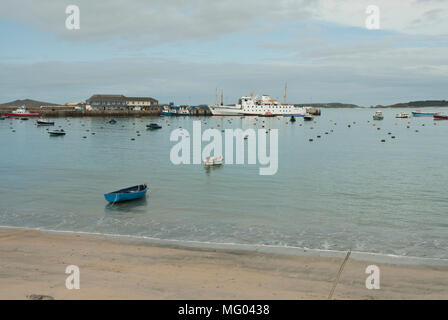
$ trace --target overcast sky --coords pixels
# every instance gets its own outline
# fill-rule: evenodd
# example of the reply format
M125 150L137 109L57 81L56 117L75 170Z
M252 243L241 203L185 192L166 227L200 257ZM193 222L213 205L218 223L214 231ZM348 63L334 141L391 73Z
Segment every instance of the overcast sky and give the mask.
M285 82L288 82L288 102L295 103L319 102L345 102L366 106L429 99L448 99L448 1L442 0L346 0L342 1L320 0L239 0L235 1L195 0L117 0L99 1L77 0L1 0L0 5L0 102L28 98L50 102L83 101L93 94L120 94L138 96L151 96L163 103L172 101L178 104L214 103L215 87L224 89L225 103L235 103L239 97L250 93L267 94L281 99ZM365 27L367 5L376 5L380 10L380 30L370 30ZM66 6L76 4L80 10L80 30L66 29Z

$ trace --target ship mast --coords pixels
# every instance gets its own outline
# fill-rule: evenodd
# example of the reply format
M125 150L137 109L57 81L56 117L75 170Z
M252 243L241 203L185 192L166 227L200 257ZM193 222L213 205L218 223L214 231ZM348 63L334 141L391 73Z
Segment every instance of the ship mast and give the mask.
M215 91L215 104L214 102L215 106L218 105L218 88L216 88Z
M285 83L284 95L284 99L283 104L286 105L287 101L287 83Z
M223 106L223 89L221 89L221 106Z

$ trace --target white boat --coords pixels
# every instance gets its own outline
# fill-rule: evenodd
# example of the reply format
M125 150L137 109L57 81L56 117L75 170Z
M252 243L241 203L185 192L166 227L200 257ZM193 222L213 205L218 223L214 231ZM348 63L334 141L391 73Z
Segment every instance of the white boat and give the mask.
M411 118L411 115L407 113L402 112L398 114L397 113L396 118Z
M191 116L190 111L188 106L182 106L177 110L177 114L180 116Z
M205 166L222 165L223 161L223 156L208 156L210 157L206 157L203 161Z
M234 105L216 105L218 104L208 106L213 116L233 116L237 115L242 116L290 116L301 117L306 115L306 108L290 105L282 104L267 95L262 95L261 98L250 96L244 96L240 98L238 104Z
M382 120L384 119L384 115L383 117L382 111L376 111L374 115L373 116L373 120Z

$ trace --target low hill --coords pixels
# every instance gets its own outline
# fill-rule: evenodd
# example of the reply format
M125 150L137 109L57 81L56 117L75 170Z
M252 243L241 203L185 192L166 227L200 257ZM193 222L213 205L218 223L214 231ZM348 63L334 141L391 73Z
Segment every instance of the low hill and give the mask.
M295 106L302 107L306 107L308 106L316 108L359 108L360 106L354 104L336 103L310 103L308 104L294 104Z
M448 101L444 100L427 100L423 101L412 101L404 103L399 103L385 106L379 105L374 108L416 108L437 107L448 107Z
M21 100L17 100L0 104L0 108L4 108L24 106L28 108L34 108L39 107L43 105L50 106L54 106L59 105L53 103L38 101L30 99L25 99Z

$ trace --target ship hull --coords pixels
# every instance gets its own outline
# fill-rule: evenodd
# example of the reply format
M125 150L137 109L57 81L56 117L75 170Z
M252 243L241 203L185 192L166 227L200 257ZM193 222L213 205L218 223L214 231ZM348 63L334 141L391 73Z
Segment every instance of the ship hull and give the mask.
M265 111L248 112L242 109L238 108L230 108L214 107L210 107L210 110L213 116L249 116L272 117L280 116L289 117L293 116L296 117L302 117L306 115L306 112L303 110L298 110L295 112L290 111L286 113L279 112Z
M16 113L6 113L5 116L12 117L22 117L20 118L29 117L39 117L39 114L37 113L26 113L22 114Z

